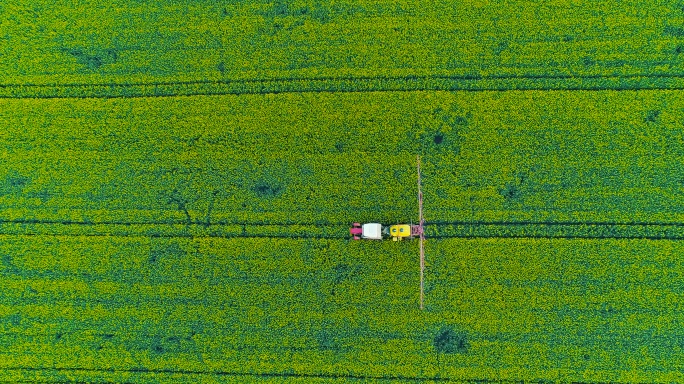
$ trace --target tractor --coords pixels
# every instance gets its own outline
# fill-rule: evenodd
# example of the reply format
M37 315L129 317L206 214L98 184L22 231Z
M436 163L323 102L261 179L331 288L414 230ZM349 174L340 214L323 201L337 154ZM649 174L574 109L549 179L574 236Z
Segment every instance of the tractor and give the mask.
M378 223L367 223L362 225L361 223L355 222L350 229L350 234L353 240L367 239L372 240L381 240L385 237L391 237L393 241L399 241L407 238L411 239L424 233L422 225L404 224L398 224L389 226L384 226Z

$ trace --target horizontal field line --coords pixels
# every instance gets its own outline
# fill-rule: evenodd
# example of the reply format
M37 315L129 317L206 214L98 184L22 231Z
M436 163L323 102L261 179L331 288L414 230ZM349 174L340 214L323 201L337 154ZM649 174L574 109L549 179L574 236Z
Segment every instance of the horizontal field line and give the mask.
M136 373L167 374L200 375L207 375L233 377L260 377L283 378L339 379L370 380L385 380L390 381L394 380L420 382L446 382L450 381L473 384L517 384L523 382L534 384L551 383L555 382L546 380L536 380L526 381L518 379L497 379L475 378L455 378L439 376L428 377L422 376L415 376L395 375L391 376L377 375L321 373L261 372L250 372L222 371L218 370L210 371L175 369L158 369L136 368L125 369L109 368L53 367L36 367L14 366L12 367L0 367L0 371L4 370L11 371L57 371L109 373ZM627 384L615 381L607 382L593 381L592 384ZM573 384L587 384L590 382L574 381Z
M275 239L319 239L342 240L351 238L342 232L350 223L315 221L304 223L280 222L256 222L252 223L226 222L210 223L198 221L107 221L97 222L74 220L3 219L0 223L6 225L20 225L18 229L8 227L0 231L0 236L103 237L142 238L181 238L194 239L211 238L234 239L266 238ZM684 240L684 222L619 222L531 221L433 221L425 223L426 238L431 239L466 238L477 239L497 238L534 239L633 239L656 240ZM50 227L67 228L71 226L92 228L79 233L73 230L58 230ZM254 228L262 228L261 232L254 233ZM546 234L546 230L552 230L557 233ZM148 226L142 229L134 228L137 226ZM339 231L326 232L339 227ZM638 227L642 231L632 231Z
M420 75L386 76L381 75L373 76L344 76L338 77L332 76L314 77L310 78L302 77L263 78L247 79L227 79L178 81L115 83L47 83L43 84L31 83L20 84L16 83L0 84L0 88L43 87L99 87L108 88L112 87L157 86L191 85L202 84L227 84L284 82L325 81L362 81L385 80L480 80L551 79L619 79L650 78L684 78L684 73L648 73L605 75L596 74L592 75L550 74L496 75Z
M123 226L142 225L185 225L210 226L226 226L230 225L241 226L332 226L349 225L352 223L316 222L303 222L299 223L286 221L287 222L228 222L219 220L214 223L194 220L190 222L186 220L176 221L169 220L147 221L104 221L98 222L94 221L74 220L54 220L32 219L0 219L0 224L29 224L64 225L87 226L94 226L119 225Z
M637 222L639 221L628 222L592 221L588 222L572 221L430 221L426 221L424 225L435 225L439 226L443 225L486 226L519 226L530 225L551 226L555 225L560 226L669 226L684 227L684 222Z
M654 87L633 87L627 88L605 87L558 87L554 88L538 87L512 88L484 88L476 89L461 87L431 87L404 89L384 88L365 90L284 90L258 91L238 91L214 92L169 93L160 95L147 94L129 95L99 95L77 96L40 95L22 96L12 96L0 95L0 99L113 99L162 98L171 98L203 96L255 95L310 93L356 93L423 92L434 91L457 92L470 92L474 93L481 92L547 91L614 91L618 92L631 91L680 91L684 90L684 86L676 87L652 86Z
M87 333L91 329L85 329L83 333L80 330L69 332L35 333L21 333L17 332L13 333L7 332L0 334L0 336L15 336L18 338L24 337L49 338L55 338L58 334L65 338L69 338L74 335L85 336L91 336L95 338L100 338L107 341L111 341L115 339L121 339L121 336L127 336L151 338L160 334L143 331L139 331L111 334L106 335L102 334L93 334ZM275 344L267 345L241 344L233 344L223 343L222 346L228 346L227 350L251 350L274 351L312 351L321 350L321 347L313 345L302 345L304 346ZM177 336L182 333L169 333L163 337L175 337L173 335L180 338L185 338L189 336ZM217 337L223 336L214 332L210 336ZM224 327L224 330L233 330L234 334L234 328ZM189 332L183 334L188 335ZM381 338L377 336L374 338Z
M160 238L171 239L176 238L199 239L211 238L224 239L255 239L259 238L268 239L315 240L350 240L349 236L284 235L270 235L266 234L262 235L257 234L251 235L203 235L181 234L81 234L66 233L64 234L52 233L0 233L0 236L24 236L39 237L43 236L48 237L99 237L122 238ZM626 240L669 240L673 241L684 240L684 236L653 236L631 235L624 236L614 235L519 235L512 234L490 235L457 234L451 234L447 235L425 236L426 240L435 239L449 239L453 238L472 239L582 239L590 239L599 240L603 239Z
M507 234L493 235L449 234L451 235L426 236L426 239L450 239L454 238L471 239L576 239L599 240L666 240L675 241L684 240L684 236L662 236L640 235L627 235L623 236L617 235L532 235L534 234L526 235Z
M353 374L319 373L301 373L279 372L254 372L220 371L221 370L210 371L175 369L158 369L136 368L125 369L109 368L53 367L35 367L18 366L14 367L0 367L0 371L4 370L11 371L48 371L67 372L118 373L157 374L206 375L216 376L235 377L289 378L332 379L377 380L395 380L421 382L431 381L432 382L440 382L457 381L467 383L480 383L484 384L495 383L519 383L519 380L481 379L476 378L468 379L461 379L436 376L432 377L396 375L392 376Z
M684 85L650 84L575 85L571 84L540 85L519 83L507 86L477 85L477 82L506 81L568 80L581 81L585 80L632 81L666 79L684 79L684 73L643 73L627 75L590 75L549 74L505 75L431 75L319 77L315 78L295 77L248 79L202 80L170 82L95 83L37 84L33 83L21 84L0 84L0 90L8 90L0 98L9 99L33 98L40 99L130 98L233 95L254 94L303 93L336 93L440 91L494 92L517 91L600 91L605 90L626 91L649 90L683 90ZM475 83L473 85L429 83L430 81L459 82ZM18 92L22 89L52 89L52 94L41 91ZM163 88L165 87L182 87L183 89ZM303 82L310 83L305 85L297 84Z
M274 239L291 239L295 240L302 239L345 239L346 237L339 236L297 235L271 235L267 234L231 235L211 235L175 234L109 234L105 233L89 234L80 234L66 233L62 234L56 233L7 233L0 232L0 236L27 236L38 237L42 236L51 237L110 237L115 238L119 237L124 238L185 238L192 239L213 238L234 239L232 238L249 239L261 238Z
M86 381L70 380L66 381L60 380L51 381L47 380L1 380L0 378L0 383L24 383L47 384L94 384L92 383L101 384L136 384L135 382L125 381L107 381L99 380L95 381L91 380Z
M229 225L240 226L349 226L352 222L335 222L319 221L299 222L285 221L279 222L275 221L263 222L229 222L220 220L214 223L208 223L204 221L194 220L190 222L183 220L174 221L170 220L144 221L98 221L39 219L0 219L0 224L35 224L58 225L93 226L120 225L124 226L139 225L156 225L160 226L169 225L225 226ZM684 227L684 222L648 222L590 221L586 222L576 221L426 221L424 225L429 226L461 225L466 226L519 226L530 225L553 226L669 226Z

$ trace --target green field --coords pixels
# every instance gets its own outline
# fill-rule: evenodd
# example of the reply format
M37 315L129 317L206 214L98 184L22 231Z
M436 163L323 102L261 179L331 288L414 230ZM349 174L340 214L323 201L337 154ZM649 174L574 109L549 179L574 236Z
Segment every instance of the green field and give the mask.
M79 382L615 382L677 382L683 380L684 247L684 3L678 2L431 2L139 1L9 2L0 8L0 381ZM349 241L350 222L417 222L416 155L421 155L426 231L425 309L420 311L418 242Z

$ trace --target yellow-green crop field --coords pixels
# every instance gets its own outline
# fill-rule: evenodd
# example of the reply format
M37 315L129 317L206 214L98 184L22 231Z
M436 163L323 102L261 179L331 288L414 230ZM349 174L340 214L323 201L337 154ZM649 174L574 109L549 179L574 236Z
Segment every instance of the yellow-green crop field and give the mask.
M34 1L0 2L0 382L213 382L308 383L573 382L684 382L684 3L677 1L345 1L237 0L233 1ZM420 155L426 226L425 308L420 310L418 241L351 241L348 230L352 221L390 223L418 221L416 155Z

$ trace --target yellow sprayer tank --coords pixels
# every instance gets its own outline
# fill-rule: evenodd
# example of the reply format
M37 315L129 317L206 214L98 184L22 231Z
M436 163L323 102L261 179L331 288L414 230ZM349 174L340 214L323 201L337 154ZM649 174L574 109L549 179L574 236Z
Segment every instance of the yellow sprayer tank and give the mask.
M390 226L390 230L389 231L394 241L401 240L406 237L410 237L411 235L411 226L406 224L396 224L398 225L394 225Z

